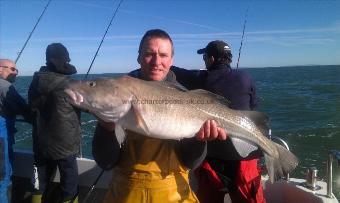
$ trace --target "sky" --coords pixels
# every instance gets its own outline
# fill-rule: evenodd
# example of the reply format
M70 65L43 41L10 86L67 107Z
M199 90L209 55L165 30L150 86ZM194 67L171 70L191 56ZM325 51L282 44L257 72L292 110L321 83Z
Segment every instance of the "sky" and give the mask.
M245 19L247 20L239 66L243 68L253 68L302 65L340 65L340 0L189 0L123 0L96 58L90 73L117 73L128 72L139 67L136 59L140 40L144 33L150 29L159 28L168 32L173 39L175 48L174 65L189 69L201 69L205 67L201 56L196 53L197 49L204 48L211 40L224 40L231 46L233 57L232 67L236 67ZM45 64L45 51L48 44L56 42L63 43L69 50L72 64L76 66L79 73L86 73L93 59L112 16L120 0L52 0L23 51L17 63L19 70L19 75L31 75ZM7 58L15 60L32 30L48 1L44 0L0 0L0 58Z

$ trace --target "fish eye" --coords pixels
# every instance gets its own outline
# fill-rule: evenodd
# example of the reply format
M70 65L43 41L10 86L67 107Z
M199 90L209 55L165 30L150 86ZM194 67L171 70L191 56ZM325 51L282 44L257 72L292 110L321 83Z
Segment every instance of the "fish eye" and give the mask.
M88 83L90 87L92 87L96 86L96 82L92 81Z

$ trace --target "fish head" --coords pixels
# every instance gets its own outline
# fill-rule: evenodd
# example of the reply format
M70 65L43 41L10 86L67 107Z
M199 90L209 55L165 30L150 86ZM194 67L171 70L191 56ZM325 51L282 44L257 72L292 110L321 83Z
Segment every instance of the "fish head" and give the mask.
M115 79L108 79L102 78L101 79L78 81L70 82L65 90L68 96L68 101L73 105L90 113L94 115L100 119L106 122L116 122L122 117L130 110L131 106L131 100L133 96L123 84L119 80Z

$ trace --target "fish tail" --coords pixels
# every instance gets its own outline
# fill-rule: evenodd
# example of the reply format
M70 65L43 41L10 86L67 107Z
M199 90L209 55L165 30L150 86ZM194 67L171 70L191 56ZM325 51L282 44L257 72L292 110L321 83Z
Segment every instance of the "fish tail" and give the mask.
M268 171L269 178L272 183L276 180L277 180L285 176L293 170L295 169L298 164L298 160L296 156L288 150L282 146L276 143L274 143L277 149L278 154L278 158L275 158L267 154L265 154L266 167Z

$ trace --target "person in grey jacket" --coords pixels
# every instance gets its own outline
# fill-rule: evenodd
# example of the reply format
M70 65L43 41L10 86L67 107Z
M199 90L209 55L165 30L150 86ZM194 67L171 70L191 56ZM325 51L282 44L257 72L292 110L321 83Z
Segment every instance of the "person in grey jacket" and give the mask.
M15 80L18 73L18 68L17 70L16 65L12 60L6 59L0 59L0 116L6 120L6 124L8 135L10 152L9 153L11 162L13 161L12 158L13 153L12 146L14 143L14 135L16 131L15 127L15 123L16 115L22 115L26 121L30 122L30 114L28 106L25 100L20 95L12 84Z
M70 75L77 73L76 69L73 65L69 64L70 60L68 51L61 43L51 43L46 50L46 66L41 67L39 71L34 74L32 82L30 86L28 95L29 101L29 105L34 116L33 127L33 148L35 157L35 161L38 169L39 183L39 190L42 194L42 202L51 202L47 195L57 166L61 175L60 186L61 190L60 199L56 202L65 202L76 199L78 191L78 171L76 159L79 149L81 141L80 110L72 106L67 100L64 91L65 86L71 81Z
M9 185L11 185L11 179L13 164L13 153L14 135L16 131L15 125L16 115L22 115L26 121L30 122L30 117L29 110L28 106L25 100L21 97L12 84L15 80L18 73L18 68L17 70L16 65L12 60L6 59L0 59L0 202L5 202L9 201L7 196Z

